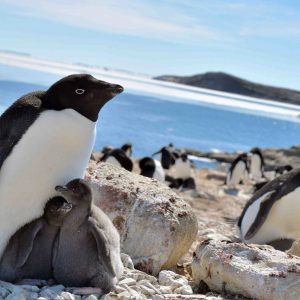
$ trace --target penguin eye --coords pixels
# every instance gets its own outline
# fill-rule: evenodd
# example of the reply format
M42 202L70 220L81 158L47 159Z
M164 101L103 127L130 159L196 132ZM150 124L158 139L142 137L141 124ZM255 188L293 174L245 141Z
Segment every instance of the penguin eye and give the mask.
M76 94L82 95L81 94L85 93L85 90L83 89L77 89L75 90Z

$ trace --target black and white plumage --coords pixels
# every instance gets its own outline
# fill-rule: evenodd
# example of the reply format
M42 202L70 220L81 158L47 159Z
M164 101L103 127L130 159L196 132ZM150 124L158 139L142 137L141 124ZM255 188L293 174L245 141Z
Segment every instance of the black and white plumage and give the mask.
M153 178L159 181L164 182L165 180L165 173L160 162L151 158L152 157L145 157L139 161L140 175L142 175L146 177Z
M87 287L92 287L99 288L104 292L109 292L117 282L123 272L123 266L120 254L120 237L118 232L107 215L99 208L92 203L93 199L93 189L90 183L81 179L74 179L65 186L57 186L56 189L68 202L72 204L72 209L65 219L57 238L53 258L53 273L56 281L66 286Z
M125 152L121 149L115 148L117 149L110 150L105 153L101 158L100 161L105 162L107 162L117 166L122 167L128 171L130 171L130 173L133 169L133 163L130 157L127 156Z
M294 168L290 165L284 165L282 166L278 166L275 170L275 177L279 176L288 172L292 170Z
M121 149L125 152L128 157L131 157L132 156L133 148L132 144L130 143L124 143L126 144L122 145Z
M25 224L41 216L47 201L56 195L54 189L56 185L65 183L75 177L83 177L94 144L98 114L106 102L124 90L121 86L112 84L98 80L90 75L84 74L78 74L65 77L54 84L46 92L34 92L24 96L11 105L0 117L0 236L0 257L10 237Z
M247 179L249 171L247 159L247 154L243 153L238 156L232 163L229 169L226 179L226 184L227 186L234 187L242 182Z
M250 155L250 176L255 180L260 180L264 175L264 158L262 153L260 149L256 147L250 150L250 152L249 157Z
M300 200L300 169L295 169L287 173L276 178L265 185L257 192L253 196L246 205L242 213L238 223L242 240L247 243L254 243L263 244L282 239L296 239L300 237Z
M173 152L173 146L171 147L164 147L162 148L158 151L151 155L154 156L160 153L160 158L161 164L163 168L163 169L168 170L175 164L175 161L176 159Z

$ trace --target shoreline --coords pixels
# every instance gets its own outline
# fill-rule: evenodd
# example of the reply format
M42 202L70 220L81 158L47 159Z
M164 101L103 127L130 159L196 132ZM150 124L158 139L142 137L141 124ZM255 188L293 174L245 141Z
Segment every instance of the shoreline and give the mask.
M24 56L0 51L0 64L2 65L38 71L48 74L53 74L65 76L71 73L89 73L104 80L111 81L122 85L130 92L140 94L157 96L163 100L212 106L257 115L262 115L270 117L283 119L295 122L300 122L300 106L269 100L264 100L240 95L194 87L180 84L161 81L147 77L143 77L136 75L118 71L108 70L104 68L55 62L34 58L30 56Z

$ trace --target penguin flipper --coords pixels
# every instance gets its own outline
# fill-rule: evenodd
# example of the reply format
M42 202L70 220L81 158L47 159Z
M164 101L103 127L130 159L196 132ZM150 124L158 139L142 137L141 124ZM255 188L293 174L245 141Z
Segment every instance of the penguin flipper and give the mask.
M95 239L97 245L98 255L100 261L103 261L103 257L106 266L109 271L116 277L116 273L111 263L110 251L108 246L109 242L106 235L104 230L100 227L99 227L97 223L93 218L89 217L89 220L90 230L92 234Z
M0 170L3 163L14 147L22 137L30 125L32 125L39 115L41 111L41 99L39 98L44 92L34 92L24 96L18 100L5 111L0 117Z
M37 235L44 225L44 222L40 219L36 221L27 225L22 229L22 234L20 235L19 242L19 247L16 264L16 268L19 268L23 266L26 262L33 248L34 242Z

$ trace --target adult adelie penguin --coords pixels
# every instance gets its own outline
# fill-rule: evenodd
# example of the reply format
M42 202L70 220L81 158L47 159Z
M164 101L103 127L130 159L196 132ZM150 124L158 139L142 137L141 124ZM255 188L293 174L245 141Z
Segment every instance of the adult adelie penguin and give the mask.
M242 213L238 223L242 240L247 243L254 243L263 244L270 243L272 244L281 240L287 242L286 247L283 242L278 248L284 250L290 246L290 240L292 240L300 238L300 204L299 200L300 196L300 169L298 168L276 178L265 185L257 192L253 196L246 205Z
M0 118L0 251L0 257L10 237L23 225L41 216L46 202L55 195L55 185L64 184L73 178L83 176L94 144L98 114L107 101L123 91L121 86L98 80L90 75L84 74L78 74L65 77L54 84L45 92L33 92L21 98L5 111Z
M233 187L244 181L247 177L248 172L249 172L247 160L247 154L243 153L238 156L232 163L229 169L226 180L226 185Z
M116 166L125 168L126 170L131 172L133 169L133 163L130 157L126 155L125 151L124 151L121 149L115 148L117 149L109 150L101 157L100 161L107 162Z
M255 147L256 148L251 149L249 156L250 156L250 173L251 177L255 180L258 180L262 178L263 177L264 169L264 159L261 151L259 148Z
M153 178L159 181L164 182L165 180L165 173L160 162L150 157L145 157L139 161L140 175L151 178Z

